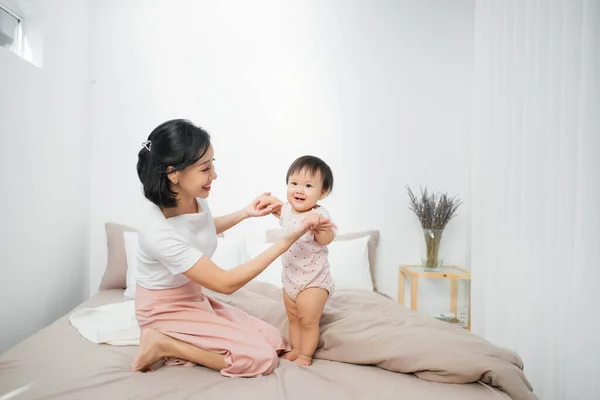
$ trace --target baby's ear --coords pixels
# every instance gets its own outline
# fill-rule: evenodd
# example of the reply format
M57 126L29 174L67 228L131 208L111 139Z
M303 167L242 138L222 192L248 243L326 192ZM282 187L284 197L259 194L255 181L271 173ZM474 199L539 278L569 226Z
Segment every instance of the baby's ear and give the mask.
M323 189L321 192L320 200L324 199L328 194L330 192L327 190Z

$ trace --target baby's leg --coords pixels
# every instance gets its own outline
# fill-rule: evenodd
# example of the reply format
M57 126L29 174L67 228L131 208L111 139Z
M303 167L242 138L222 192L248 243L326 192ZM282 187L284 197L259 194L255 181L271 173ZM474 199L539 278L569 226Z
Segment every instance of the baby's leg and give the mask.
M300 324L300 354L296 360L300 365L307 366L312 365L312 357L317 347L319 341L320 325L320 321L324 308L326 302L329 296L328 290L314 287L305 290L298 294L296 301L298 312L298 316Z
M296 303L290 298L285 290L283 292L284 302L286 309L289 322L289 330L290 344L293 349L282 357L287 360L292 361L296 360L299 354L300 338L300 323L298 317L298 311Z

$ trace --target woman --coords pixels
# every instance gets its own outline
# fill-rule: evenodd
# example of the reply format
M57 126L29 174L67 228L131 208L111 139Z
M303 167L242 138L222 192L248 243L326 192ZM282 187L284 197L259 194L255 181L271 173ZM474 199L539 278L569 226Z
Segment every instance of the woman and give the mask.
M171 363L190 362L218 370L225 376L253 376L271 373L278 364L278 356L291 350L287 342L276 328L247 314L241 310L221 303L202 293L202 286L222 294L232 294L258 275L308 230L328 227L329 221L303 223L297 230L288 233L257 257L230 270L222 270L210 260L217 246L217 235L234 226L246 218L267 215L278 211L283 203L266 192L245 209L229 215L213 218L206 199L217 176L213 163L214 152L208 133L186 120L170 120L154 129L138 154L137 172L147 199L154 204L139 232L139 246L136 296L135 301L137 319L141 329L140 347L132 366L133 371L148 371L164 357Z

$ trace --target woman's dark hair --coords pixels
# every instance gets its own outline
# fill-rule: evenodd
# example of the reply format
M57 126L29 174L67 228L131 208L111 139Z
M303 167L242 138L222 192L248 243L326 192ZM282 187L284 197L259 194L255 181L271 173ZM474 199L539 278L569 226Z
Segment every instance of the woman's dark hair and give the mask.
M185 119L174 119L161 124L152 131L138 154L137 170L138 176L142 184L145 197L157 206L165 208L177 207L176 194L170 187L170 181L167 176L167 167L174 167L171 172L180 171L193 164L205 155L210 146L210 135L204 130Z
M314 156L306 155L298 158L292 163L287 172L286 179L286 184L289 180L290 175L301 171L305 169L313 176L319 172L322 179L322 187L329 195L333 188L334 179L331 168L321 159Z

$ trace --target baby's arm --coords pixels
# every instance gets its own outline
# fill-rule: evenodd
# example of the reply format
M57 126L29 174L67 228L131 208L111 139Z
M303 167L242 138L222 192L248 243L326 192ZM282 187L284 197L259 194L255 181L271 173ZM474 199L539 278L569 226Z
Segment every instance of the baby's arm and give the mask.
M271 214L272 215L278 219L281 219L281 217L283 214L283 210L287 205L289 203L286 203L282 202L279 200L281 202L282 206L274 210ZM280 222L281 224L281 221Z
M333 230L333 228L327 228L324 230L318 230L315 234L315 239L320 245L325 246L329 245L333 240L335 238L335 234Z
M273 211L271 214L279 220L279 225L282 226L283 226L282 222L282 216L284 213L284 209L287 205L287 203L285 203L278 209Z
M320 245L325 246L329 245L334 239L336 235L337 231L336 225L331 222L331 218L328 212L327 212L322 206L316 209L316 213L320 214L321 218L330 221L324 226L318 227L315 233L315 239Z
M310 212L303 218L303 223L309 226L310 231L313 235L314 239L318 243L322 245L328 245L333 239L335 235L335 231L336 227L328 218L324 217L322 213L316 212Z

